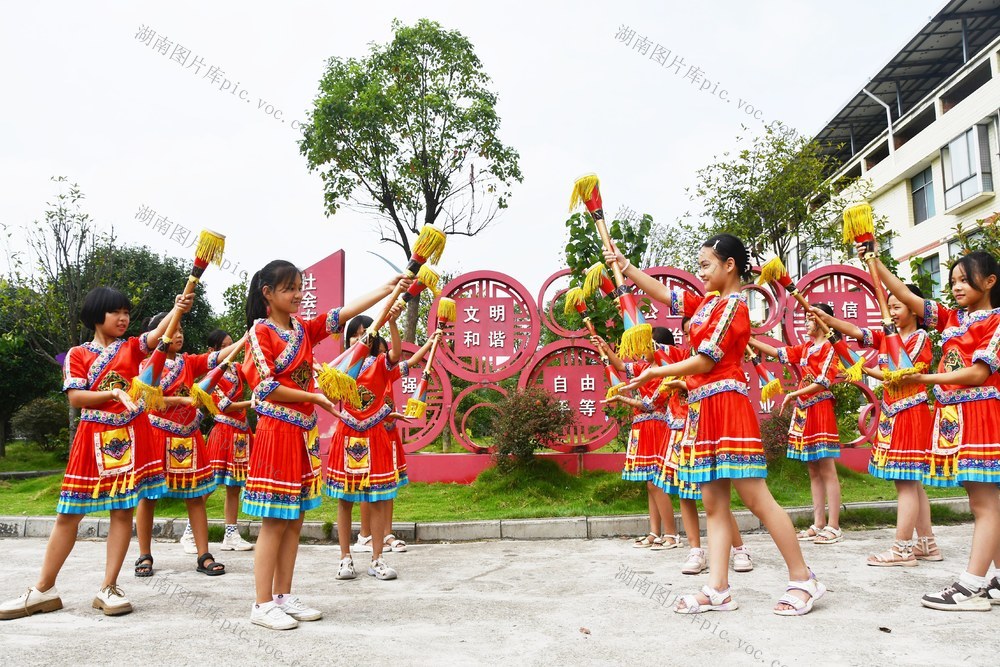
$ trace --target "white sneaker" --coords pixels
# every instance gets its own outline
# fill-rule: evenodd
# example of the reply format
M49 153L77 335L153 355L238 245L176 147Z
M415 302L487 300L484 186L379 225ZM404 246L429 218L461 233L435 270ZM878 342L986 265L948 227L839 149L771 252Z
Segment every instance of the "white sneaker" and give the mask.
M0 620L9 620L29 616L35 613L41 613L55 611L63 608L62 602L58 592L54 586L47 591L43 592L34 587L29 588L26 592L16 598L3 602L0 606Z
M221 543L220 550L225 551L246 551L253 550L254 544L247 541L242 537L238 531L234 531L225 535Z
M197 555L198 551L193 533L184 533L180 539L179 542L183 549L184 553L193 555Z
M687 559L682 568L682 573L688 575L698 575L707 568L706 555L704 548L691 548Z
M251 612L250 622L272 630L287 630L296 628L298 625L298 621L283 611L281 607L277 605L273 601L262 604L253 604Z
M122 590L116 585L111 585L100 589L92 604L93 609L102 609L105 616L114 616L127 614L133 611L132 606Z
M362 536L359 531L357 542L354 546L354 550L361 552L373 552L372 541L372 536Z
M339 564L338 572L335 579L342 580L348 580L356 578L356 573L352 558L349 556L342 559Z
M373 576L378 579L383 580L392 580L397 578L397 572L386 564L382 558L371 562L367 572L369 576Z
M297 596L291 595L278 595L275 601L277 603L281 601L277 606L288 615L298 621L314 621L322 618L322 612L316 609L310 608L304 605Z

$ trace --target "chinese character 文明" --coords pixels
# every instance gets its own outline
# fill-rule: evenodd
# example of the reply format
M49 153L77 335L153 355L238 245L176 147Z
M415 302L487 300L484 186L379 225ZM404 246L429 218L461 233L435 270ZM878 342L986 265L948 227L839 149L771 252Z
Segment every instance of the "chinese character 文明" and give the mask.
M191 54L190 50L179 44L176 44L170 56L170 60L177 62L182 66L184 66Z
M147 223L153 220L156 216L156 212L147 206L141 205L138 212L136 214L134 219Z
M303 273L302 280L302 286L301 288L303 292L312 290L316 290L315 278L314 274L310 272L311 273Z
M172 225L166 216L159 216L156 220L152 228L154 232L157 232L166 237Z
M648 40L645 36L639 36L632 48L637 51L642 55L645 55L653 44L652 40Z
M466 315L466 319L462 321L465 323L480 323L480 321L477 317L477 315L479 308L470 306L463 309Z
M506 307L502 304L498 305L490 305L490 319L494 321L499 322L505 321L505 313Z
M858 304L855 302L845 302L842 307L844 319L858 319Z
M592 417L596 411L596 404L595 400L591 399L580 399L580 413L588 417Z
M682 69L685 65L683 57L679 55L675 55L667 67L671 67L675 68L675 74L680 74Z
M163 36L159 36L153 46L153 50L160 52L163 55L168 55L169 50L173 46L173 42Z
M553 393L566 393L568 389L567 382L567 378L563 376L559 375L553 379Z
M135 36L135 39L146 44L148 46L156 35L156 32L146 25L141 25Z
M489 331L489 348L504 348L505 338L506 334L502 331Z
M666 61L673 52L660 44L656 44L649 58L662 66L666 65Z
M629 26L622 24L618 29L615 35L615 39L629 45L634 38L635 34L635 30L631 29Z
M595 380L593 376L588 375L581 378L580 387L581 391L595 391Z
M466 347L478 347L480 344L480 334L477 332L465 331L463 340Z
M191 233L190 231L179 224L177 224L170 235L170 239L182 245L186 244Z
M412 394L415 392L417 384L417 377L403 377L401 380L402 393L407 394Z

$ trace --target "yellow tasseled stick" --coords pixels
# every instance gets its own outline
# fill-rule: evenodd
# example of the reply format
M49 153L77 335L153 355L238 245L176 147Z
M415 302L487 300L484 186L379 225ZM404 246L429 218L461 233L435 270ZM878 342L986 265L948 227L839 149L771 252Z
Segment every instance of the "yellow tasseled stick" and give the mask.
M590 297L597 291L601 284L605 270L604 264L598 263L588 269L585 275L583 286L583 292L586 297Z
M317 384L323 394L332 400L342 400L355 408L360 408L360 399L358 392L356 380L349 375L324 363L321 366L321 371L317 376Z
M850 244L855 243L857 238L866 234L874 234L874 227L873 212L871 206L866 202L862 202L846 208L843 215L844 222L843 231L843 239L845 243Z
M207 229L203 229L199 235L195 253L197 258L216 265L221 266L225 245L225 236Z
M588 174L575 181L571 195L569 210L572 211L582 204L589 200L595 187L599 184L599 177L595 174Z
M210 395L200 387L199 383L195 382L190 389L190 396L193 400L195 408L203 408L213 417L219 414L219 410L217 406Z
M435 264L438 263L443 253L446 243L446 235L442 231L430 224L426 224L421 229L413 247L413 253L425 259L427 263Z
M583 289L578 287L576 288L572 288L566 292L564 308L564 314L568 316L577 311L576 310L577 305L585 301L585 295Z
M757 281L758 285L763 285L769 282L776 281L783 276L787 274L787 271L779 257L775 257L763 265Z
M783 388L779 379L775 377L761 388L761 399L764 401L769 401L776 396L783 393Z
M437 314L438 324L455 322L457 315L457 305L454 299L443 297L438 301Z
M440 277L439 273L428 265L424 264L418 271L416 278L419 282L426 286L432 293L437 293Z

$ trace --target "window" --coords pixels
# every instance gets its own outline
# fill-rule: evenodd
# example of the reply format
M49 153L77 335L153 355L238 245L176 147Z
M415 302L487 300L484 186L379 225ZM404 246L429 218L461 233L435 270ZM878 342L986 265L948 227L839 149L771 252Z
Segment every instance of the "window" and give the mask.
M925 275L930 277L932 284L932 293L929 298L936 299L940 298L942 293L941 286L941 276L939 255L935 254L922 260L919 271L920 275Z
M796 253L798 262L798 277L800 278L806 275L809 271L809 253L804 241L800 238L797 245L797 249Z
M932 178L932 168L929 167L922 172L914 176L911 180L911 189L914 217L914 224L918 224L935 215L935 211Z
M977 125L952 140L942 151L942 162L944 166L945 186L945 207L948 211L982 193L992 193L993 185L990 164L988 125Z

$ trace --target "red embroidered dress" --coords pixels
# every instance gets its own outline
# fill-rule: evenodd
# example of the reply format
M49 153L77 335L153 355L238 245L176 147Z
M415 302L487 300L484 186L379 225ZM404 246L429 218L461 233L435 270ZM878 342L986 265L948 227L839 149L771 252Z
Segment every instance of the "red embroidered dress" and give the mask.
M148 419L141 406L132 412L119 402L112 400L102 404L82 409L73 441L57 507L57 513L78 514L107 510L134 508L140 498L158 498L166 491L162 465L162 454L154 447ZM68 350L63 365L63 391L73 390L109 391L118 388L127 390L138 373L140 363L149 351L143 336L117 340L105 347L89 342Z
M868 468L869 474L880 479L922 481L929 470L927 458L927 438L933 427L933 421L925 387L910 385L891 391L885 388L880 403L880 414L876 439L872 447L872 453ZM931 365L933 354L932 344L926 331L917 329L904 339L906 353L915 365L923 364L928 370ZM880 350L879 365L882 370L888 370L888 354L883 330L864 328L860 342L863 346Z
M199 429L202 415L198 409L188 405L171 407L149 413L155 443L164 458L167 490L165 497L178 498L193 498L211 494L216 484L204 438ZM182 354L166 360L159 385L165 397L186 397L190 395L190 388L197 378L209 370L209 353L196 355Z
M672 486L677 488L677 496L682 499L701 500L701 493L698 484L682 480L678 477L679 460L688 413L687 394L687 389L671 392L667 405L667 422L669 429L668 440L661 477L653 482L663 490ZM671 362L683 360L691 355L687 348L673 347L679 353L676 357L672 356Z
M214 417L215 422L207 441L208 451L215 480L218 485L243 487L246 482L251 444L253 435L247 421L246 411L223 412L233 403L242 401L244 393L244 379L239 366L230 365L220 379L212 395L212 399L220 412ZM217 365L218 352L213 352L214 358L210 358L209 366Z
M338 423L332 438L325 480L325 492L329 497L355 502L374 502L395 498L399 486L394 456L395 448L383 422L392 409L384 400L387 389L408 369L406 364L391 364L385 354L366 358L357 381L361 402L360 409L345 405L343 410L345 419Z
M396 419L387 417L383 422L393 444L394 467L397 472L397 489L408 484L407 467L405 451ZM399 406L399 411L394 404L392 385L386 387L385 402L392 411L402 412L404 406ZM409 373L409 365L407 361L401 361L399 365L401 377L406 377Z
M267 319L258 319L249 332L247 357L241 369L255 397L258 418L242 505L242 511L253 516L296 520L301 513L320 506L321 463L314 403L288 403L269 400L269 396L280 386L311 392L315 390L312 367L314 346L329 336L341 333L339 318L340 309L336 308L311 320L292 316L292 330L284 331Z
M823 389L815 393L797 398L789 428L787 458L809 462L825 458L840 458L840 444L834 407L834 397L830 388L839 370L836 354L831 343L825 340L818 342L809 342L798 345L777 348L779 362L786 364L795 364L799 366L801 377L799 389L804 388L814 383L821 385Z
M723 478L767 477L766 464L756 415L748 397L749 391L742 365L744 352L750 337L750 319L745 297L738 293L724 298L714 292L704 297L682 290L673 290L671 297L671 311L673 315L691 317L689 340L693 350L710 358L717 363L710 372L686 377L688 392L688 416L679 461L679 479L686 482L701 483Z
M965 310L952 310L939 303L926 300L923 321L927 327L936 329L942 333L942 353L938 371L944 373L967 367L978 361L988 365L992 373L982 386L935 385L933 389L936 401L929 457L929 469L924 483L933 486L958 486L965 482L986 482L1000 485L1000 377L1000 308L970 313Z

